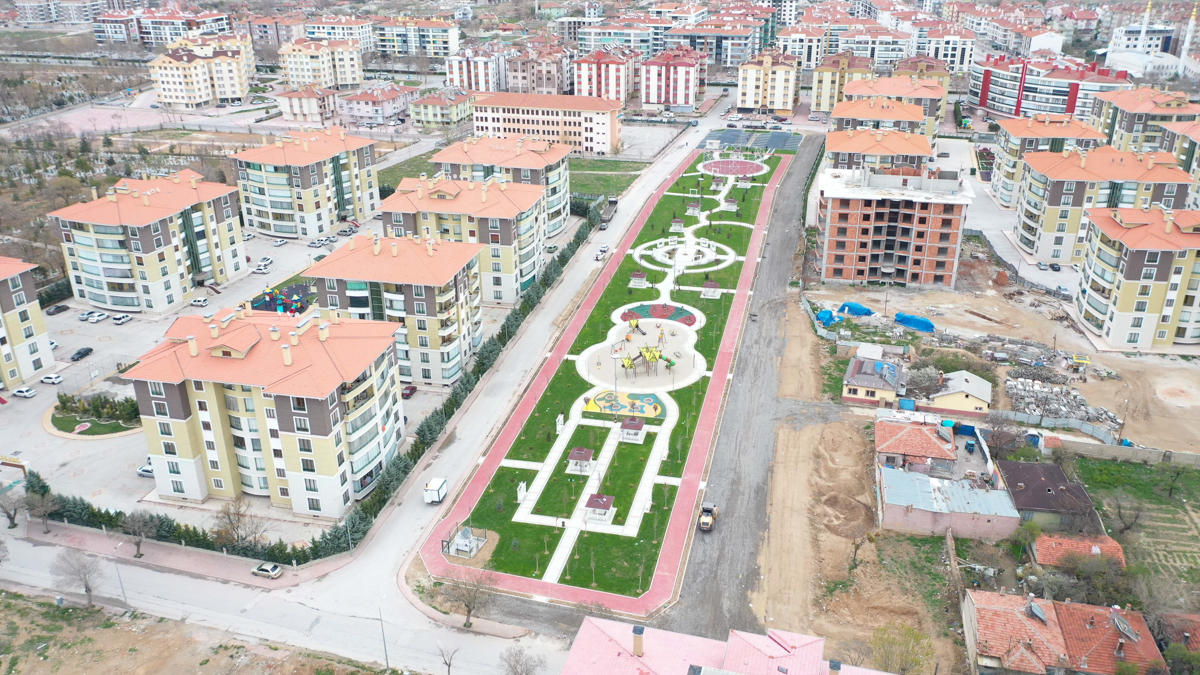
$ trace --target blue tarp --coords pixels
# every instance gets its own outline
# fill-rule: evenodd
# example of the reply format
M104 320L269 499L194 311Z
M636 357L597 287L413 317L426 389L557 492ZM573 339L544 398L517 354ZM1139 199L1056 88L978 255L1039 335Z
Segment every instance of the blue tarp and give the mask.
M898 324L918 331L932 333L934 332L934 325L929 319L922 317L901 313L897 313L895 320Z
M869 316L874 314L874 311L858 303L850 302L846 302L838 309L839 313L849 314L853 316Z
M817 320L826 328L835 323L842 321L842 317L835 317L834 313L830 310L826 309L817 313Z

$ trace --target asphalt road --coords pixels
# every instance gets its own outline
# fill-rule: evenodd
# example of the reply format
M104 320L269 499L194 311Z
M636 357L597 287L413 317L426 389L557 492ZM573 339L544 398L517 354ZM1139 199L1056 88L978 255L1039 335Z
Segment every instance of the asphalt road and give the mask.
M800 236L798 225L802 207L800 196L821 144L819 134L808 134L778 189L764 253L755 283L749 311L758 318L747 321L738 350L703 500L718 503L721 512L714 531L694 537L678 602L654 622L658 627L715 639L725 639L730 629L761 633L765 631L749 604L748 594L759 580L758 553L768 525L767 504L777 425L782 421L794 427L836 421L840 410L831 403L797 401L777 397L778 359L785 351L784 324L787 302L796 296L787 289Z

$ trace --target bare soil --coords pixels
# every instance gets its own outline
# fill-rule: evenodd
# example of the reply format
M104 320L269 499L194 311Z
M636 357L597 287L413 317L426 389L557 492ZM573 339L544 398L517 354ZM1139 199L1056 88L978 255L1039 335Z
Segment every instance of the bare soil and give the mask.
M347 660L260 641L247 641L220 630L132 613L114 615L97 608L68 607L60 608L47 598L0 592L0 618L4 625L0 646L0 664L5 672L26 675L46 675L66 673L115 673L135 675L194 673L205 675L343 675L382 672Z
M796 303L788 302L785 325L786 339L785 353L779 360L779 377L778 396L791 399L815 401L820 400L822 392L820 370L813 364L819 364L821 359L820 341L812 329L806 312Z

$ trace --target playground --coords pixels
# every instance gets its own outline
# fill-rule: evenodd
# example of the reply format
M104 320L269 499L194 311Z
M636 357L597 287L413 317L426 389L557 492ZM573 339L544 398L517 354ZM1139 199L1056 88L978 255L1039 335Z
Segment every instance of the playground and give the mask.
M435 576L453 576L452 566L487 564L497 572L499 588L575 602L601 602L618 610L620 595L652 602L671 591L692 525L692 515L753 272L752 265L725 284L708 278L708 271L741 272L748 252L760 246L769 211L769 194L787 161L767 151L709 149L684 163L638 219L552 353L551 357L459 500L421 550L427 566ZM488 529L498 535L498 544L486 554L454 543L464 527ZM716 227L745 229L742 251L705 237ZM693 199L699 180L714 186L684 220L676 216L680 198ZM742 220L727 219L725 202L738 190ZM596 329L587 342L575 340L583 326L608 321L607 334ZM646 222L672 222L670 230L647 237ZM600 300L627 295L633 300L617 306ZM580 594L585 589L602 595Z
M301 314L307 309L309 297L312 293L312 287L306 284L284 282L280 287L274 288L269 287L264 289L263 293L252 302L252 309L266 311L272 311L293 316Z

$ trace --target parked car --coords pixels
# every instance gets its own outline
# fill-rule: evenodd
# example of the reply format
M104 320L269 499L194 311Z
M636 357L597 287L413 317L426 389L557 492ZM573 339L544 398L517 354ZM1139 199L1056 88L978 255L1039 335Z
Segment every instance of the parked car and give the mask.
M357 231L351 227L345 227L339 230L338 229L338 234L344 236L353 236Z
M147 463L146 465L140 466L136 471L137 476L142 477L154 479L153 467Z
M202 297L193 299L190 304L193 306L202 307L208 306L209 302L207 298Z
M1061 266L1057 263L1050 263L1049 267L1051 271L1055 271L1056 272L1061 271Z
M153 109L157 109L161 107L160 106L159 104L151 104L149 107Z
M607 253L609 249L608 245L601 245L599 249L601 253Z
M279 565L275 563L261 563L252 570L252 574L255 576L276 579L280 577L283 572L283 568Z
M553 254L557 252L559 248L557 245L551 245L546 248L546 252L549 254Z
M1049 266L1047 263L1043 262L1038 262L1036 265L1037 269L1044 271L1049 270Z
M410 399L417 391L417 387L410 385L405 386L401 388L402 399Z
M808 118L809 121L818 121L820 120L820 116L816 115L809 115Z
M37 394L36 390L28 387L23 387L17 389L13 391L13 395L23 398L34 398Z
M110 317L106 312L94 312L88 319L88 323L98 323Z
M132 316L127 314L120 314L113 317L113 323L119 325L126 323L132 320Z
M231 107L240 107L244 104L240 101L236 102L230 103Z
M78 321L88 321L94 312L95 311L86 311L81 313L78 317Z
M328 256L326 254L322 254L317 256L313 257L314 262L319 262Z
M40 380L42 383L59 385L63 380L62 376L58 374L49 374L41 377Z
M603 259L603 254L601 253L597 253L594 258L595 261L602 261Z
M264 256L259 259L258 264L268 266L273 264L273 259L268 256Z
M288 243L287 240L283 239L276 239L273 243L274 248L275 247L279 247L284 245Z
M44 314L53 316L67 311L71 308L64 304L58 304L46 309Z
M94 349L90 347L82 347L72 354L69 361L75 362L79 361L85 358L94 352Z
M253 274L261 274L265 275L270 273L270 268L263 265L259 265L252 269L251 272Z
M328 244L334 244L339 240L336 234L332 234L325 237L325 242Z
M227 106L227 104L223 103L219 103L216 107L220 109L226 108Z
M739 126L738 125L733 123L729 123L728 125L727 123L727 128L731 128L735 129Z
M777 124L775 125L771 125L768 129L775 130L782 130L783 126Z
M937 153L937 158L946 158L950 157L950 153L948 152L941 152Z
M1072 291L1071 288L1065 285L1058 285L1056 290L1059 293L1070 296L1074 296Z
M51 339L49 343L52 350L55 350L59 348L59 344L55 341Z
M324 238L315 240L313 240L306 245L310 248L320 248L324 246Z
M249 240L255 238L256 234L252 232L247 231L242 234L243 241Z
M1072 264L1071 266L1072 270L1076 272L1080 272L1082 267L1078 264Z

